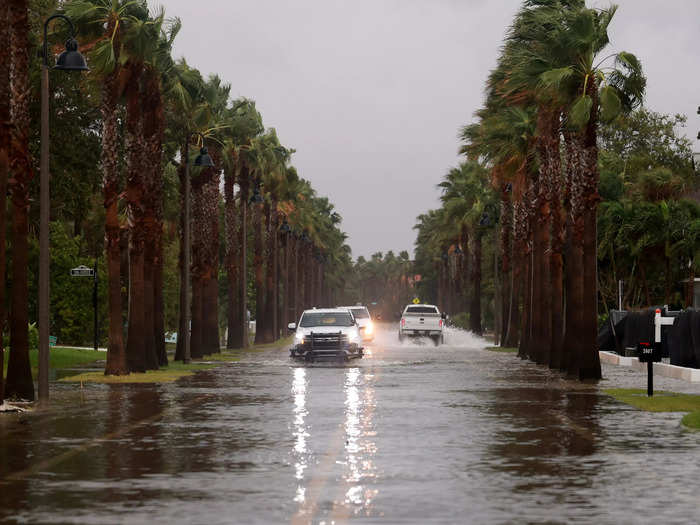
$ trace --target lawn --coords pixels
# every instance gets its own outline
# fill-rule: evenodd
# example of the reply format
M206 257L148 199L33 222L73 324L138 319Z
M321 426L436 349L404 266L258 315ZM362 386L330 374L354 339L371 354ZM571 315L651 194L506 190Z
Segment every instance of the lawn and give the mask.
M494 346L490 346L485 348L485 350L501 353L517 353L518 349L517 348L507 347Z
M634 389L609 389L603 391L618 400L639 409L654 412L685 412L689 413L683 417L682 422L687 427L700 429L700 395L692 394L681 394L672 392L660 391L655 391L652 397L647 396L646 390Z
M99 361L104 361L106 358L106 353L92 350L72 348L50 348L50 368L56 369L65 368L69 368L81 366ZM30 350L30 361L32 370L32 374L35 378L37 374L38 350ZM4 365L3 370L5 374L9 357L9 350L4 351Z
M117 376L105 376L102 371L94 372L87 372L63 378L58 381L62 382L99 383L120 383L124 384L133 383L164 383L176 381L179 378L191 375L198 371L216 368L218 365L214 364L194 362L188 364L184 364L179 362L170 362L168 366L160 369L143 373L132 373L127 375Z
M197 371L215 368L223 363L238 361L243 352L252 351L259 351L289 345L293 339L293 335L276 342L268 344L254 345L244 350L230 350L222 349L221 353L208 356L188 364L172 361L172 355L169 356L170 362L168 366L156 371L148 371L144 373L135 373L123 376L105 376L102 370L98 371L90 371L59 379L64 382L121 383L149 383L172 382L182 377L194 374ZM55 369L73 368L93 364L102 368L102 363L106 358L106 353L92 350L72 348L50 348L50 368ZM37 377L38 350L31 350L30 357L33 378ZM5 351L4 368L5 373L10 352ZM169 349L174 350L175 345L168 345Z

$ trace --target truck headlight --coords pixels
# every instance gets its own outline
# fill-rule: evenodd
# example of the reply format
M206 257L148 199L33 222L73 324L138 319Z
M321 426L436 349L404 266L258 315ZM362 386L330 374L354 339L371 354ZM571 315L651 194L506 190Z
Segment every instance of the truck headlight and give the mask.
M295 344L299 345L303 345L304 343L304 334L302 333L297 332L295 335L294 340Z
M359 331L355 330L350 334L349 335L348 339L350 343L359 343L360 339Z
M371 335L373 332L373 323L369 321L365 327L364 331L366 335Z

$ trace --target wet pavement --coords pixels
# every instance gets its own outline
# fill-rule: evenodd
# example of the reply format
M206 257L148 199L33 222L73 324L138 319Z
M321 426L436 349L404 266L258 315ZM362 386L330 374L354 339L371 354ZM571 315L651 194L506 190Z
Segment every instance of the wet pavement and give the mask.
M52 384L53 406L49 413L0 416L0 523L344 523L354 521L366 523L697 523L700 518L700 432L683 431L680 414L646 414L619 403L601 391L614 386L645 388L645 375L620 367L604 366L605 380L596 386L564 381L560 376L513 356L482 350L488 343L463 332L451 332L444 347L414 342L399 344L393 327L385 326L364 358L344 365L291 363L283 349L243 353L241 361L166 385L88 385ZM659 376L656 388L700 393L700 386Z

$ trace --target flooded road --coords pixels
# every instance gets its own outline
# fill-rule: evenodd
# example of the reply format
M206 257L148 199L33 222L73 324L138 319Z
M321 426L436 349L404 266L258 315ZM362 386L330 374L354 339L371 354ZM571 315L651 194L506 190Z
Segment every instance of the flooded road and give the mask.
M601 393L605 387L644 387L645 376L623 368L604 366L605 380L598 386L580 385L513 356L482 350L487 343L462 332L449 334L445 345L398 343L394 328L387 325L362 359L343 365L290 363L284 349L243 353L241 361L166 385L52 385L53 412L0 417L0 523L346 523L692 523L700 518L700 433L682 430L679 414L653 414L636 411ZM699 393L700 386L659 377L656 388Z

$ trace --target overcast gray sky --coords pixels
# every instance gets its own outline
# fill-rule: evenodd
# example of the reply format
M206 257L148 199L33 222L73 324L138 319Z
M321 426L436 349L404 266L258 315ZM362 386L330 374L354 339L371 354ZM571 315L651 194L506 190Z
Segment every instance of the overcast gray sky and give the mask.
M183 26L174 51L205 74L217 73L232 86L232 95L254 98L267 126L276 128L283 144L297 150L292 162L320 193L329 197L341 214L354 257L381 251L413 250L415 216L437 205L439 192L434 188L448 169L459 162L457 132L482 104L484 79L494 64L505 31L520 4L518 0L271 0L163 0L168 15L181 17ZM700 69L697 58L700 0L618 0L619 9L611 28L611 51L628 50L640 58L648 78L646 106L657 111L689 115L687 134L693 140L700 129L700 118L695 113L700 101ZM609 2L594 0L589 6L608 6Z

